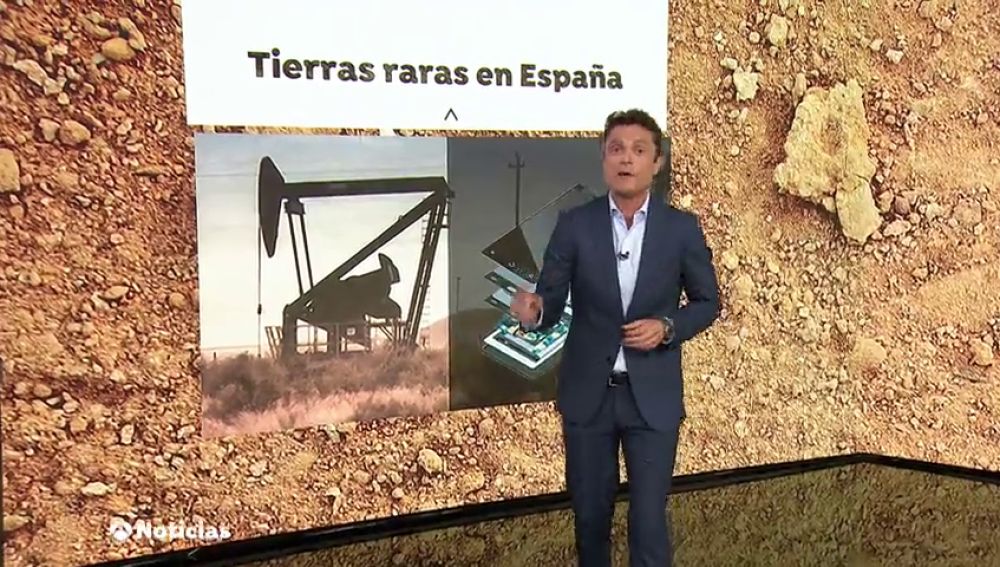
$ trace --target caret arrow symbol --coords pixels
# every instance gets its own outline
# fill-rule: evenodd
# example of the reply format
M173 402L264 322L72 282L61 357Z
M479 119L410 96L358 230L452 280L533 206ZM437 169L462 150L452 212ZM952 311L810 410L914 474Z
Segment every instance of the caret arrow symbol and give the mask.
M452 108L449 108L449 109L444 118L445 121L447 121L449 117L450 116L454 118L457 122L458 118L457 115Z

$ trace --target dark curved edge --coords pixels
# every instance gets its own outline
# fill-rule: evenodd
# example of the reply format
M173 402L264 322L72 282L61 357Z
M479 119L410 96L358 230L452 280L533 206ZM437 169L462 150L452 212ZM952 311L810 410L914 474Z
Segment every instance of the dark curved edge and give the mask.
M519 516L536 514L569 508L569 497L566 492L464 506L382 519L293 532L210 545L183 551L158 554L135 559L97 564L103 566L156 567L178 565L220 566L248 563L350 544ZM701 473L674 477L672 494L704 490L859 464L885 466L991 484L1000 485L1000 473L964 467L865 453L845 455ZM618 493L618 500L628 500L628 485L623 482Z
M995 472L986 470L898 457L873 454L866 454L866 462L870 464L944 476L975 482L996 485L1000 485L1000 471Z

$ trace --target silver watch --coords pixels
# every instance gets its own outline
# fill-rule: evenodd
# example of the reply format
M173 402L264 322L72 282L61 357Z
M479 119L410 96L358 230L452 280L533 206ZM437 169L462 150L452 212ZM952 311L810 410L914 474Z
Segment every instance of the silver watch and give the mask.
M672 340L674 336L675 329L673 320L668 317L662 317L661 321L664 326L665 334L662 344L669 344Z

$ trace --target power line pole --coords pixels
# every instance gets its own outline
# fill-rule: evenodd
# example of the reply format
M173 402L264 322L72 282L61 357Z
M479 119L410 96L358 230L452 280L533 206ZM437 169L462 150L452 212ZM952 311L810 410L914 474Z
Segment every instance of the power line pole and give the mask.
M521 180L521 170L525 167L525 163L521 159L519 152L515 152L515 164L508 163L509 168L515 169L515 227L519 226L520 213L520 202Z

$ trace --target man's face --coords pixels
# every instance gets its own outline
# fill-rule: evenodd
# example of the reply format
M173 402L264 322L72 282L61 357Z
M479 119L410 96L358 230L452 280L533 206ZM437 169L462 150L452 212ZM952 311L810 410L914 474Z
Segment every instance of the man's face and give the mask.
M651 132L639 125L621 125L613 128L609 133L602 148L603 158L603 171L605 182L613 193L626 197L636 196L651 187L654 175L659 171L662 164L662 154L659 156Z

